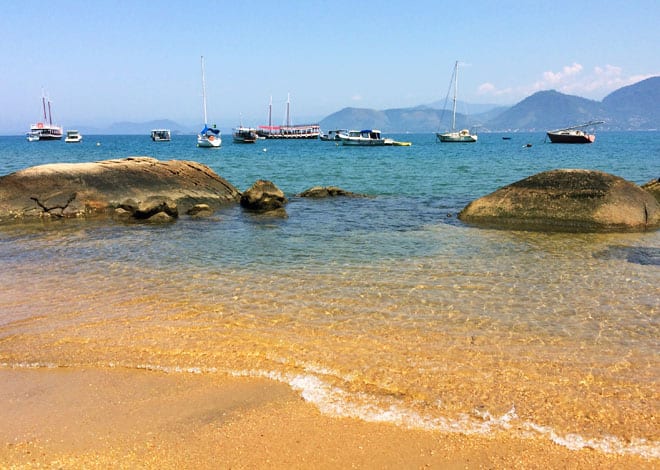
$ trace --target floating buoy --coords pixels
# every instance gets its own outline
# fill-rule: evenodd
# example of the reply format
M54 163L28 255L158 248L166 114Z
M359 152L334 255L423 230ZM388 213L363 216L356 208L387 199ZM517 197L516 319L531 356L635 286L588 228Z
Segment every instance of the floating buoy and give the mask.
M98 142L97 141L96 146L101 146L101 144L102 143Z
M267 148L263 148L263 152L267 152Z

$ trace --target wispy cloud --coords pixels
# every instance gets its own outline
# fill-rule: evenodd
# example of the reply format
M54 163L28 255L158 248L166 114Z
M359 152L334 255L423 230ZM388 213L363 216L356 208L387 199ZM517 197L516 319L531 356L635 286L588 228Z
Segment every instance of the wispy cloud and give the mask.
M546 71L542 73L541 78L530 85L525 85L514 88L499 88L491 83L484 83L478 87L478 94L486 96L503 98L507 97L512 100L521 99L538 91L553 89L566 94L581 96L593 99L601 99L609 93L621 87L633 84L655 75L626 75L621 67L613 65L595 66L591 71L585 71L583 65L578 63L564 66L560 71Z
M362 97L360 94L354 94L351 98L352 101L362 101L363 98Z

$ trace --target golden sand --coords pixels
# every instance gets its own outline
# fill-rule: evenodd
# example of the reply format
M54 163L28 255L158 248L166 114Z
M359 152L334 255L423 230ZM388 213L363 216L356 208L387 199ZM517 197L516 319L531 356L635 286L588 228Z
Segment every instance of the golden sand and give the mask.
M572 451L546 440L440 433L405 429L389 424L368 423L358 420L325 416L285 385L262 379L230 378L206 375L170 374L142 370L65 368L61 369L0 369L0 468L44 467L51 468L266 468L271 469L318 468L581 468L657 468L658 462L634 456L607 455L590 449Z

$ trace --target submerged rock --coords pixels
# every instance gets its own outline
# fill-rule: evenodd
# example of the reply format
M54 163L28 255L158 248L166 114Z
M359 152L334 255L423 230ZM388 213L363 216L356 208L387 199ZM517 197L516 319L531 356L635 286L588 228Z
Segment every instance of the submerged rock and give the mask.
M604 250L596 253L592 256L599 259L624 259L628 262L641 265L660 266L660 248L650 247L616 246L612 246Z
M147 220L161 212L171 219L178 217L179 211L185 213L197 204L206 204L211 207L238 202L241 192L206 166L192 161L161 161L148 157L128 157L128 158L86 163L67 163L40 165L0 177L0 221L32 217L82 217L107 216Z
M323 187L319 186L314 187L310 188L297 195L298 197L317 198L323 198L343 196L344 197L367 197L360 194L350 192L334 186L327 186Z
M660 206L653 196L636 185L619 177L598 171L584 170L553 170L534 175L500 189L471 203L460 212L459 219L468 223L498 228L549 231L591 232L606 231L642 231L659 228L660 224Z
M275 184L270 181L262 180L257 180L250 188L243 192L240 198L240 203L242 207L248 210L258 212L265 212L283 209L285 205L288 201L283 192Z

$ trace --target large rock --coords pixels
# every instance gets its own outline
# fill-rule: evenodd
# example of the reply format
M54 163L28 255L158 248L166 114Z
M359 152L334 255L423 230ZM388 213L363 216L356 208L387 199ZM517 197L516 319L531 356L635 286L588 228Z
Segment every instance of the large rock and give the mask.
M648 182L641 186L642 188L643 189L649 192L655 197L658 202L660 202L660 178L656 178Z
M469 204L459 213L459 219L469 223L498 228L550 231L590 232L599 231L642 231L659 228L660 224L660 206L653 196L636 185L619 177L598 171L582 170L553 170L537 174L502 188Z
M129 158L87 163L70 163L50 164L33 167L0 177L0 221L11 219L33 217L88 217L106 215L127 214L137 219L147 219L161 213L175 219L179 212L185 213L197 204L206 204L212 207L238 202L241 192L206 166L195 162L187 161L160 161L147 157L129 157Z
M283 209L285 205L288 201L283 192L272 182L264 180L257 180L250 188L243 192L240 198L240 203L242 207L248 210L258 212L268 212Z

